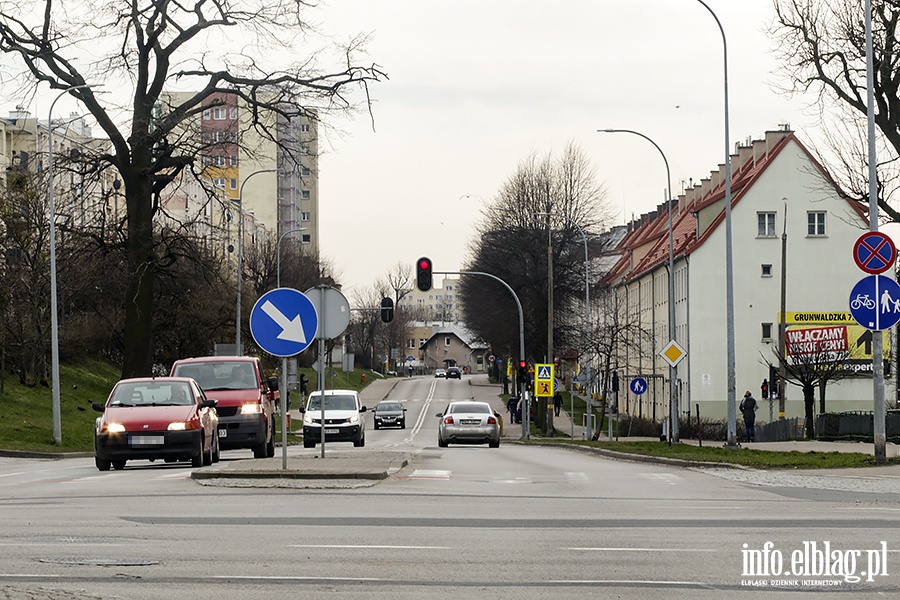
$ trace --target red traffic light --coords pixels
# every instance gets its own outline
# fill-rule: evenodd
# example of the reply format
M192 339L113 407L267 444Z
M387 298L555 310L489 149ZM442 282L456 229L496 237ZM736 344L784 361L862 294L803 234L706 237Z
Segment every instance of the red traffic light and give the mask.
M432 271L432 261L426 257L421 257L416 264L416 275L417 287L419 290L424 292L432 289L433 282Z
M428 258L423 258L419 260L419 268L422 269L427 269L431 267L431 262Z
M525 369L526 367L526 361L522 360L520 360L519 363L519 368L521 369Z

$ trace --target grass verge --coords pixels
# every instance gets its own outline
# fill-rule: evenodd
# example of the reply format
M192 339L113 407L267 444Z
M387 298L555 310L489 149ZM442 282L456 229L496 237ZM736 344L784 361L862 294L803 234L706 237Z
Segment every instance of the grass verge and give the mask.
M729 449L719 446L706 446L700 447L687 444L676 444L670 445L664 442L648 441L631 442L627 441L613 442L551 439L541 443L552 443L571 444L636 455L677 459L696 462L719 463L723 465L737 465L761 469L823 469L856 468L898 463L897 459L891 459L884 463L876 463L873 456L861 453L827 452L805 452L793 451L787 452L747 449L749 448Z

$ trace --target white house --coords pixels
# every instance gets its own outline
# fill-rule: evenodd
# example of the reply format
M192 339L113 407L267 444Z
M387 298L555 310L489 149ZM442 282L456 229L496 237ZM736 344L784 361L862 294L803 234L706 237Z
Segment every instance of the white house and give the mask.
M779 340L783 249L785 253L785 313L788 332L815 327L834 327L860 367L858 376L828 383L826 411L873 410L873 392L871 345L864 343L866 331L851 320L848 297L855 284L867 275L856 265L853 255L854 243L868 228L867 207L845 197L795 134L786 127L737 148L732 158L732 235L736 398L749 391L759 400L758 419L769 421L770 402L761 398L761 383L769 377L769 363L774 363ZM687 352L675 371L679 408L686 413L721 419L727 414L726 245L724 202L725 164L688 190L673 205L675 339ZM639 319L643 330L652 331L652 349L648 341L639 353L621 346L616 359L620 381L619 409L660 419L668 415L669 366L658 354L671 340L668 323L668 272L669 246L667 206L634 221L618 246L619 260L605 279L615 287L620 312ZM803 398L799 387L786 385L785 417L804 416ZM648 381L648 391L638 397L629 390L629 382L639 376ZM893 380L887 379L885 396L894 402ZM776 419L780 408L776 399L772 408Z

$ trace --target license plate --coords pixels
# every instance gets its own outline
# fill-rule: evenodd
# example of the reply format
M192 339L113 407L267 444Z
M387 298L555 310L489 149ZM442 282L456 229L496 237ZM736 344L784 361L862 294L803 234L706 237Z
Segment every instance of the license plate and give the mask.
M464 425L477 425L481 423L481 421L477 419L462 419L461 418L460 423Z
M164 436L158 436L133 435L130 440L131 445L134 446L162 445L164 442Z
M218 431L218 437L221 438L226 438L227 436L227 429L223 428L219 428Z
M326 435L331 434L337 434L339 433L339 429L325 429L325 433Z

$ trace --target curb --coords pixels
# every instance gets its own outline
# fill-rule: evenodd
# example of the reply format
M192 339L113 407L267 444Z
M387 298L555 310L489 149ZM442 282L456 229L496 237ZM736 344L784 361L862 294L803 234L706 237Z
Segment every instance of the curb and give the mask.
M21 458L50 459L81 458L85 458L94 457L94 452L50 452L28 451L6 450L0 450L0 457Z
M620 452L599 448L587 447L579 445L533 440L526 442L519 440L510 440L510 443L515 443L523 445L532 445L551 446L568 450L603 456L614 459L632 462L663 464L682 467L711 468L730 468L747 470L752 468L737 464L702 461L694 461L665 457L660 457Z

